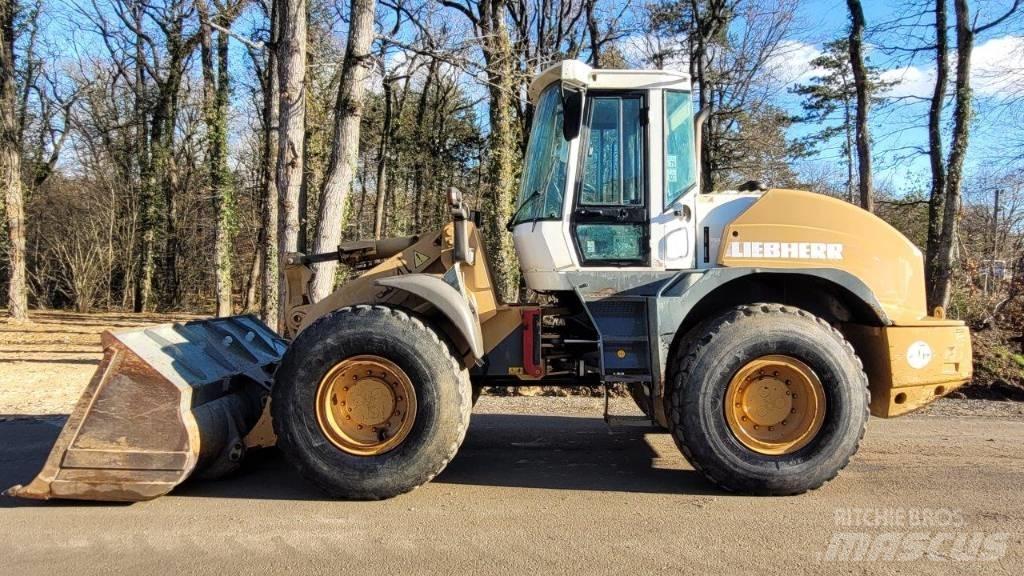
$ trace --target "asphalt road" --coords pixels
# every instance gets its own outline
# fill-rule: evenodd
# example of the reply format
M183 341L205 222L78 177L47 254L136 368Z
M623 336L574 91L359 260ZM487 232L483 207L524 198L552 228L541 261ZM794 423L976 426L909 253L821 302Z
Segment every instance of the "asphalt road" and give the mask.
M786 498L746 498L717 491L687 465L666 435L626 431L611 435L598 417L598 400L484 398L459 455L434 482L400 498L374 503L329 501L297 477L274 451L250 459L242 473L224 481L188 483L163 499L130 505L25 502L0 497L0 571L5 574L110 573L251 574L274 573L364 575L545 573L600 574L754 573L1019 574L1024 560L1024 418L1016 408L1000 414L911 416L891 421L872 420L860 453L838 479L811 494ZM38 470L60 427L60 418L0 418L0 488L27 481Z

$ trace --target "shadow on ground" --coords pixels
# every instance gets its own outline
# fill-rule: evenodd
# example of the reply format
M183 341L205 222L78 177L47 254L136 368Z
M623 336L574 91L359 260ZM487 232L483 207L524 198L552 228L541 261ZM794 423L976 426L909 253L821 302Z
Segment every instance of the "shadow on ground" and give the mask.
M666 466L641 430L627 430L612 434L600 419L560 416L505 414L475 414L465 441L458 454L434 483L500 487L652 493L720 494L697 473L685 466L675 453ZM245 498L279 500L324 500L325 496L298 476L277 450L262 450L249 453L242 469L230 477L214 481L192 480L178 487L172 494L178 497ZM63 424L64 418L36 418L17 416L0 416L0 489L29 482L42 466ZM3 496L0 500L0 507L38 504ZM72 500L47 505L81 505ZM671 442L661 442L673 450Z

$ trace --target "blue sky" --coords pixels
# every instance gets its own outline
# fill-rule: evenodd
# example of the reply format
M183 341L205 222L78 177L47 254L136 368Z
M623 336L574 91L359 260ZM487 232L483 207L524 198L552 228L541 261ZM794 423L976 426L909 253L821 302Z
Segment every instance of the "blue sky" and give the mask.
M929 96L934 85L933 52L924 52L911 59L906 52L887 50L887 46L910 47L918 42L905 36L906 29L896 33L873 33L868 36L870 63L882 70L883 79L901 82L888 94L901 100L875 112L872 124L876 165L876 180L901 192L919 191L929 175L927 158L915 148L928 142L924 119L927 103L914 98ZM1007 168L1001 157L1005 151L1002 145L1007 129L1020 130L1024 127L1007 124L1015 110L1004 103L1008 94L1024 95L1024 19L1018 16L976 37L973 59L972 83L976 97L976 112L967 169L968 174ZM790 57L794 68L804 70L803 81L813 75L808 64L824 42L845 34L848 20L846 0L829 0L821 2L806 2L802 4L801 19L810 24L801 43ZM906 14L905 2L865 1L865 14L869 27L892 22ZM1007 0L972 0L971 7L979 22L984 23L1005 12L1012 2ZM787 108L799 110L796 98L787 100ZM807 127L796 127L791 132L792 136L807 132ZM955 18L950 2L948 18L951 26ZM927 13L921 23L931 24L933 16ZM931 41L931 30L920 30L927 40ZM950 42L955 44L955 33L950 30ZM952 109L951 102L947 107L947 118ZM835 156L839 150L834 150L827 156Z

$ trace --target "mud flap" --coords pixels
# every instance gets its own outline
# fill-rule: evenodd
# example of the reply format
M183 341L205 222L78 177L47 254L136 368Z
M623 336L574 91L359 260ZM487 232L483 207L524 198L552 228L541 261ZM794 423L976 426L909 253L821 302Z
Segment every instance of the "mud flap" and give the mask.
M226 318L164 325L102 334L104 357L61 432L41 472L29 485L9 488L8 495L34 499L60 498L114 501L135 501L151 499L165 494L193 474L205 477L218 477L237 468L245 450L243 438L256 423L269 396L273 372L288 344L252 315Z

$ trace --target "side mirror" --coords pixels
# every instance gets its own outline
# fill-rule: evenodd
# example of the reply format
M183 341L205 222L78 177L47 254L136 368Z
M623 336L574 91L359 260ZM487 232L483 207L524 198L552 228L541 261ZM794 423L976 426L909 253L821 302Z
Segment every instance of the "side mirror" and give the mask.
M566 141L570 141L574 139L579 135L582 123L583 101L583 95L582 91L562 83L560 87L563 113L563 136Z
M457 210L461 209L463 201L463 195L461 191L453 186L449 188L448 195L448 199L449 205L452 210Z
M448 192L448 200L450 205L454 228L454 235L453 258L456 262L463 262L472 265L474 258L473 253L469 245L469 231L468 226L469 216L469 212L463 204L463 193L455 187L451 187Z

